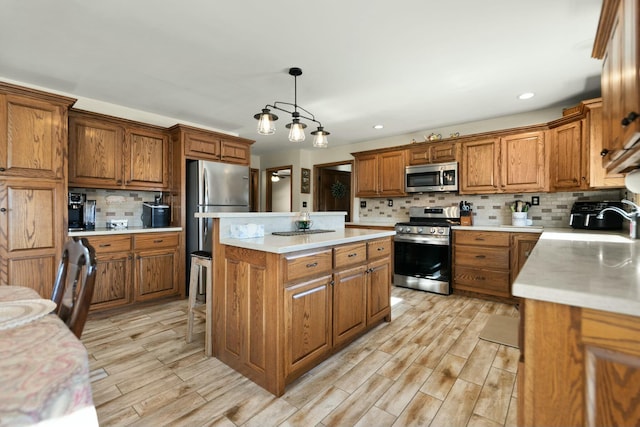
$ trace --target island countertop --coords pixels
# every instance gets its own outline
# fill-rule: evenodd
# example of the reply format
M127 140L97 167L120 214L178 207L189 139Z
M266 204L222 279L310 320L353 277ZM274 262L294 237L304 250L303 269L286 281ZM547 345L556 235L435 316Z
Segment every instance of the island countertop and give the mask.
M229 238L220 238L220 244L280 254L356 242L361 241L387 237L395 235L395 231L379 230L355 229L347 228L349 229L337 229L331 232L290 236L280 236L271 234L267 234L263 237L245 239Z
M512 294L519 297L636 316L640 316L640 240L629 239L624 233L606 232L597 232L585 230L559 229L555 230L544 230L539 240L513 285Z

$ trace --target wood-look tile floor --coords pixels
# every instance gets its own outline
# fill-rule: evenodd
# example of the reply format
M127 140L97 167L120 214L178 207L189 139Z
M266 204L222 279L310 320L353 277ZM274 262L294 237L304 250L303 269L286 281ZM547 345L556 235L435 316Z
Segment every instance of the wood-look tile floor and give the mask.
M471 426L515 426L517 422L516 376L519 353L516 349L477 338L491 314L519 316L514 306L454 295L444 296L401 288L393 288L392 322L380 325L288 386L285 395L277 398L214 358L205 358L203 324L198 324L193 342L186 345L186 300L171 301L117 312L90 314L82 338L89 353L92 377L93 397L101 426Z

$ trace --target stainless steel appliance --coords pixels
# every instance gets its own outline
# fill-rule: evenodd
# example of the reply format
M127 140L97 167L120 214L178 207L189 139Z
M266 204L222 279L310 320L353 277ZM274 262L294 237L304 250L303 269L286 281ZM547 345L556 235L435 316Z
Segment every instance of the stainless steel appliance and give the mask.
M195 218L194 214L198 212L249 212L249 167L245 166L206 161L187 161L186 186L186 271L190 272L190 253L197 251L211 251L212 245L211 237L212 219ZM199 280L202 289L203 280Z
M397 223L395 227L396 235L394 239L394 285L447 295L451 293L451 225L460 225L460 211L458 206L439 207L410 207L410 222Z
M169 226L170 220L170 206L161 203L153 202L143 202L143 208L142 219L143 227L148 228L156 228Z
M96 221L96 200L86 200L84 206L83 214L84 218L84 230L94 230Z
M69 231L75 231L84 230L84 207L86 199L86 195L82 193L70 192L68 194L68 227Z
M577 229L604 230L618 230L622 229L623 218L613 211L608 211L603 214L603 218L599 219L597 217L602 210L608 207L614 207L622 209L622 203L618 201L576 201L571 210L569 223L572 228Z
M454 192L458 191L458 162L449 162L447 163L428 164L424 165L406 166L405 171L405 191L410 193L423 192Z

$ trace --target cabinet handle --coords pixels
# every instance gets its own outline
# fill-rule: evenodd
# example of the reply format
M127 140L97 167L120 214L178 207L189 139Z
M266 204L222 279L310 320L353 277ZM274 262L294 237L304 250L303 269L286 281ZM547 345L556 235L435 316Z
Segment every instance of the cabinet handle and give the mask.
M98 246L102 248L106 247L110 247L112 245L110 244L101 244Z
M336 285L335 284L335 281L333 280L332 280L328 283L332 286Z
M152 242L155 243L162 243L163 241L163 239L156 239Z
M376 249L378 250L376 251L380 251L378 252L383 251L386 249L384 247L380 247Z
M348 254L348 258L351 258L357 256L357 253L350 253L352 254Z
M317 266L318 264L318 262L316 262L312 263L306 264L306 267L309 268L313 268Z
M7 170L3 167L0 167L0 172L4 172Z
M476 255L475 258L482 259L486 258L486 256L484 255Z
M485 277L483 276L478 276L477 275L476 280L483 281L485 280Z
M621 124L624 128L625 127L629 125L639 117L638 113L634 112L630 112L627 116L621 120Z
M478 241L484 241L485 239L480 237L476 237L475 240Z
M133 256L132 258L132 255L129 255L128 258L128 260L132 260Z
M600 153L601 157L605 157L609 152L609 150L607 149L603 149Z
M122 183L122 179L121 181L120 179L116 181L117 185L121 185Z
M0 212L5 213L7 212L7 209L5 208L0 208Z

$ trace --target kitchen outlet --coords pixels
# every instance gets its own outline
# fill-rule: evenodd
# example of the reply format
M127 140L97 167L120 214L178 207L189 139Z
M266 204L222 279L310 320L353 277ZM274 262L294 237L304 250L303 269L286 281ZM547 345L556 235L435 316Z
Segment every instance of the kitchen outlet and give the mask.
M305 208L307 207L307 202L305 201L302 202L302 207Z
M360 201L360 208L366 208L367 204L366 205L366 201Z
M393 201L392 199L388 199L388 206L391 207L393 206Z
M531 205L534 206L538 206L540 203L539 196L532 196L531 201Z

